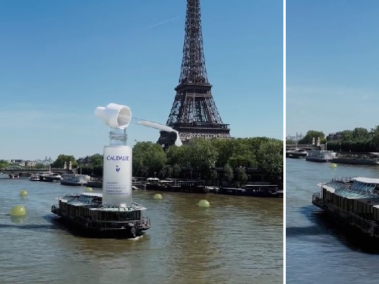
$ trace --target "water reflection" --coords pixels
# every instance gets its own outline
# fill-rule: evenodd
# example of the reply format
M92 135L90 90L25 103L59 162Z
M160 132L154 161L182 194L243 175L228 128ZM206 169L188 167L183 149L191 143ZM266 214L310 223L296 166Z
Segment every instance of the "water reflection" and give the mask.
M25 221L26 217L27 216L10 216L11 222L17 224L21 224Z

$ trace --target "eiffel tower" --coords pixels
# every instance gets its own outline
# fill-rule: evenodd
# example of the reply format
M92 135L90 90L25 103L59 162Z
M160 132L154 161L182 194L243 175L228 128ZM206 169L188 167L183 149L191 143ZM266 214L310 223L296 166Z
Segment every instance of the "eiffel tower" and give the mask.
M179 85L175 88L176 94L169 117L166 124L179 131L181 140L184 143L193 138L203 138L207 139L216 138L230 138L230 130L228 124L224 124L218 111L211 92L212 85L208 81L203 48L203 44L201 20L200 0L187 0L186 20L185 27L185 33L181 71L179 81ZM171 145L173 145L176 138L176 133L170 133L161 131L158 143L167 148Z

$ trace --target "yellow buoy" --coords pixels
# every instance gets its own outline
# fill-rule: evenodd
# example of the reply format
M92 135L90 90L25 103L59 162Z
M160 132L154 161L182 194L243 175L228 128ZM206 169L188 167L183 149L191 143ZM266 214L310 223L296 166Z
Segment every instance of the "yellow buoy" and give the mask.
M21 190L19 194L20 196L25 197L29 194L28 193L26 190Z
M154 197L155 200L162 200L162 195L160 194L155 194Z
M90 187L87 187L86 190L86 192L92 192L94 190Z
M18 205L14 206L11 210L10 215L14 217L18 217L25 216L27 212L25 207L22 205Z
M201 200L198 202L198 206L201 207L206 208L210 207L210 203L206 200Z
M331 163L330 166L332 168L336 168L337 166L337 164L333 163Z

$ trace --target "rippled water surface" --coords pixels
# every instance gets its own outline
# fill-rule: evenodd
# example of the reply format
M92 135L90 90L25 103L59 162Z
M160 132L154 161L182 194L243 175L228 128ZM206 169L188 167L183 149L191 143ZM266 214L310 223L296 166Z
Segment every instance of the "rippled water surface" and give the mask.
M329 181L332 177L352 177L359 176L379 178L379 166L360 166L340 165L335 169L330 168L329 164L310 162L300 159L286 159L286 177L287 181L286 212L287 228L286 232L287 238L286 248L287 252L286 259L286 276L288 284L299 283L378 283L379 273L378 265L379 261L379 254L367 253L359 240L352 239L328 221L318 208L311 204L312 193L320 191L316 183Z
M152 227L140 240L100 239L93 239L74 236L55 221L54 215L50 213L51 205L56 203L55 198L69 192L81 192L83 188L69 187L54 183L32 182L28 180L0 179L0 283L174 283L283 283L283 208L281 199L264 199L244 197L233 197L217 195L200 195L180 193L162 193L164 199L160 201L152 199L155 192L143 191L134 192L134 200L147 207L146 215L151 219ZM22 204L27 207L28 213L22 224L13 223L8 214L12 206ZM197 202L205 197L212 204L210 209L197 208ZM25 188L29 194L26 199L21 199L18 194Z

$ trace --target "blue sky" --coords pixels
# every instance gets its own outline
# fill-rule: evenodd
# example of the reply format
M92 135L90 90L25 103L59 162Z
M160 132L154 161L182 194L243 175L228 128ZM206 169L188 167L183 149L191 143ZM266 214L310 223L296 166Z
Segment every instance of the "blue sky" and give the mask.
M378 31L379 21L379 1L371 0L360 1L350 0L321 0L315 1L287 0L286 15L287 22L286 41L287 88L286 105L286 134L294 135L297 131L305 134L307 130L317 130L322 131L326 134L333 132L361 127L370 129L379 124L379 35Z
M183 44L186 1L150 0L125 0L102 1L90 0L40 1L0 1L0 134L0 159L35 159L50 156L54 159L60 154L73 154L76 158L103 152L103 146L108 144L108 128L93 114L96 106L105 106L111 102L128 105L135 117L165 124L175 97L175 89L179 78ZM283 33L283 5L281 0L235 0L232 5L227 1L202 0L202 19L206 66L216 104L224 123L231 124L231 134L235 137L265 136L282 139L283 135ZM158 130L132 124L129 128L129 145L134 145L136 141L157 141L159 134Z

